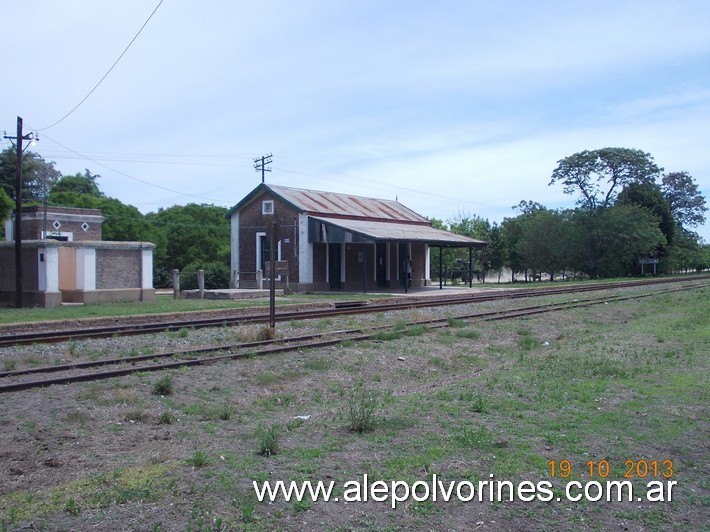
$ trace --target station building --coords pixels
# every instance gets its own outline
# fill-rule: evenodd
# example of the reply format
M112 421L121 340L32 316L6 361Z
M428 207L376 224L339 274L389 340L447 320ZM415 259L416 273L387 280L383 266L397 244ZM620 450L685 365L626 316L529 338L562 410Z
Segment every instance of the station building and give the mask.
M429 220L396 201L281 186L262 183L230 210L232 288L256 288L259 279L268 277L266 262L270 260L272 240L279 269L275 278L277 287L287 283L291 289L302 292L335 290L356 291L381 290L401 290L411 275L411 288L431 284L432 248L462 247L471 249L486 246L485 242L432 227Z

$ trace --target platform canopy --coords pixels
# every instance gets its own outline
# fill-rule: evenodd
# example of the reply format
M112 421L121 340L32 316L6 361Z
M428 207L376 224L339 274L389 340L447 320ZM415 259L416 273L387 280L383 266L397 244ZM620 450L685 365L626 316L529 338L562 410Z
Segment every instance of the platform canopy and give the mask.
M413 223L401 223L369 220L332 218L309 216L309 241L319 243L378 243L383 242L422 243L438 247L466 247L473 248L486 246L486 242L433 227L427 224Z

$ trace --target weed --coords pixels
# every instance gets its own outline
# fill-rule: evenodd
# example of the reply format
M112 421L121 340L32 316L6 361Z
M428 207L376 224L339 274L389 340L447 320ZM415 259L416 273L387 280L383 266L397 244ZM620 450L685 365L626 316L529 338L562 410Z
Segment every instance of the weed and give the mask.
M154 385L152 394L159 395L163 396L172 395L174 389L172 376L168 375L164 375L164 376L157 380Z
M425 325L419 324L421 325L416 325L411 327L404 331L405 336L414 337L419 336L423 334L428 331L428 327Z
M234 407L230 404L226 403L220 407L216 413L217 414L217 418L223 421L226 421L231 419L234 413Z
M454 328L461 328L466 327L466 323L464 320L452 317L448 317L446 318L447 324L448 326Z
M71 423L75 423L83 427L90 418L90 416L84 412L80 411L74 411L69 413L66 417L66 421Z
M376 422L376 413L379 398L377 393L366 388L363 383L360 383L352 389L347 402L347 413L349 424L349 429L360 434L374 430Z
M256 335L256 341L268 341L276 339L277 335L276 333L276 329L268 326L262 326L258 331Z
M257 439L258 454L268 457L279 452L279 442L281 430L279 425L275 424L267 426L259 424L254 432Z
M274 408L278 406L286 406L292 403L294 399L294 396L287 394L276 394L269 397L263 398L258 398L254 403L266 409L270 409Z
M187 463L193 465L193 467L200 468L205 467L209 462L209 455L205 451L201 450L195 450L192 456L187 459Z
M143 423L149 421L150 417L148 414L143 411L139 410L128 411L124 416L124 421L129 422L134 422Z
M322 332L329 329L332 325L333 323L331 319L322 319L317 322L316 327L318 331Z
M475 340L480 338L480 334L478 331L472 330L460 330L462 331L457 331L456 335L458 338Z
M63 510L71 515L78 515L81 513L81 509L77 502L73 498L69 498L66 502Z
M275 374L269 373L261 373L255 376L256 383L262 386L267 386L273 384L276 380Z
M304 424L304 419L300 418L296 418L289 421L286 426L286 431L290 432L300 427Z
M524 351L529 351L539 346L541 342L536 338L529 333L522 335L518 338L518 346Z
M470 410L477 413L481 413L484 412L487 406L487 400L485 396L480 393L468 392L462 392L459 397L460 400L466 402L470 403Z
M78 344L76 340L71 340L69 343L68 347L68 351L71 356L76 356L78 353Z
M402 335L401 331L391 330L393 331L378 331L373 337L374 340L379 341L390 341L400 339Z
M176 422L177 420L175 416L170 412L163 412L159 418L158 423L161 424L172 424Z
M307 360L303 363L304 369L314 370L319 371L327 370L331 368L333 364L332 361L324 357L319 358Z
M7 359L3 361L3 365L4 371L14 371L16 368L17 363L16 360L12 359Z
M242 496L238 502L240 511L241 517L242 522L247 523L253 523L256 519L255 515L256 505L254 500L252 497Z
M445 360L441 358L436 356L432 356L429 360L429 364L441 370L442 370L446 369L448 365L446 361Z
M294 501L293 505L295 513L308 511L311 507L311 501L307 498L303 498L305 499Z

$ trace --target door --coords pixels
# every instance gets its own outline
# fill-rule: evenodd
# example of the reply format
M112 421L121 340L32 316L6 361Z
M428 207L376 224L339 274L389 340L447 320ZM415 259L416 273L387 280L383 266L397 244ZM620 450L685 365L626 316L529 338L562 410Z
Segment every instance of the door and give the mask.
M329 285L331 290L337 290L341 289L341 274L342 270L341 251L341 244L328 244L328 261Z
M378 288L385 288L387 285L387 243L376 243L376 279Z
M405 280L407 280L407 261L409 258L409 248L408 244L404 243L400 243L398 246L398 277L400 286L405 286Z

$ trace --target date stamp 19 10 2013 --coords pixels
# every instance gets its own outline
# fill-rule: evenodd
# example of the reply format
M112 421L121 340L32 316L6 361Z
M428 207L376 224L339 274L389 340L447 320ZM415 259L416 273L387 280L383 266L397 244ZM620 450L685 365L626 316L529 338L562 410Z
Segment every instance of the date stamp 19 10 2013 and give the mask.
M607 479L612 473L612 466L609 461L605 459L597 461L592 460L585 462L583 470L575 470L570 459L550 460L548 466L551 477L565 479L582 477L582 471L592 478L598 478ZM673 460L669 459L659 460L648 460L644 459L634 460L629 459L624 461L622 477L626 479L664 478L669 480L675 474Z

